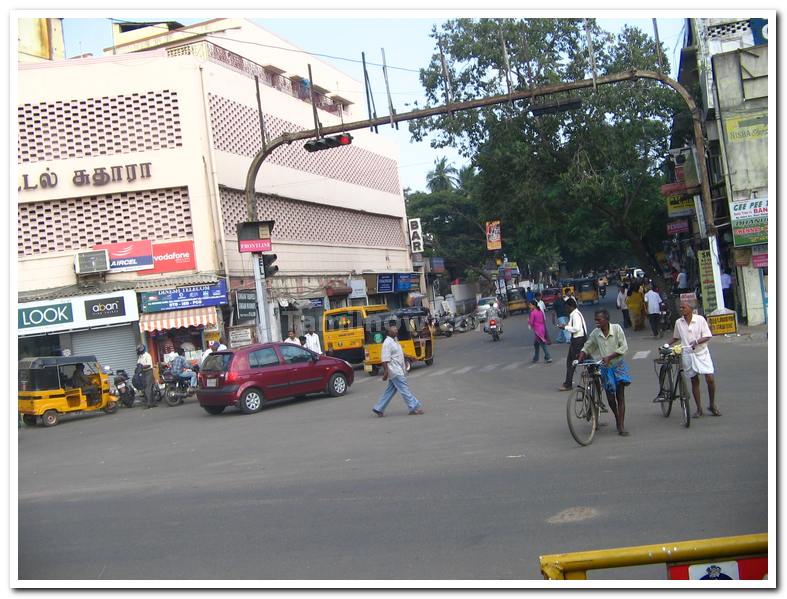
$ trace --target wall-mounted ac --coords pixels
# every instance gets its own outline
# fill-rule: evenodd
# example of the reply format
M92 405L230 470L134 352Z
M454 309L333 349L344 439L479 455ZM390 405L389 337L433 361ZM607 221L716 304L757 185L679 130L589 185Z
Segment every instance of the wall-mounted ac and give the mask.
M96 250L80 252L75 255L74 262L74 266L76 274L89 274L106 272L110 270L110 263L107 249L103 250Z

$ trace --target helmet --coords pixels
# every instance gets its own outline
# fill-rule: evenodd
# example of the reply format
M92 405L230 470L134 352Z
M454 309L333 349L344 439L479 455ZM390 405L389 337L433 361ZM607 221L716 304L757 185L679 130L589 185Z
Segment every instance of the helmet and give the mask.
M139 344L136 348L136 353L140 355L144 353L146 350L145 346L141 344Z
M210 346L213 351L218 351L220 346L220 342L218 341L214 341Z

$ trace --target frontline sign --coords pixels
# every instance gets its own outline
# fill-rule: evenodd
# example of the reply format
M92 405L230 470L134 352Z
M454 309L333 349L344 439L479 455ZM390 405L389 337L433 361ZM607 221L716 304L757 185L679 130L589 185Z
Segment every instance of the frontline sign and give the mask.
M19 329L27 329L35 327L43 327L67 324L74 322L73 311L71 303L60 303L49 305L18 309L18 325Z

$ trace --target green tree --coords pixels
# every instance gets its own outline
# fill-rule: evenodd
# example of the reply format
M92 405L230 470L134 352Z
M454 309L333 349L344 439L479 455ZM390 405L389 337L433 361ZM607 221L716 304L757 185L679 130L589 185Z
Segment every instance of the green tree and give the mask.
M443 157L435 161L435 168L427 174L427 187L430 192L434 192L445 191L457 187L458 183L458 173L455 167L447 163L447 158Z

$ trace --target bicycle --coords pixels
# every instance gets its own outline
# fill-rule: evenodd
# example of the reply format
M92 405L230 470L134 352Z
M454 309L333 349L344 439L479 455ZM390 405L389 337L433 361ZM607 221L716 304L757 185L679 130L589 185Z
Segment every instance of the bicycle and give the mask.
M574 365L582 366L583 370L575 393L567 399L567 418L569 430L576 442L583 446L589 445L592 441L598 426L599 411L603 408L601 375L600 368L603 363L603 360L578 362Z
M683 349L693 349L689 346L683 346L677 345L673 347L666 345L659 348L659 357L654 360L654 371L656 371L656 364L661 365L658 370L659 386L659 395L652 401L661 405L662 414L665 418L670 416L673 402L678 398L683 416L682 421L683 426L687 428L690 426L690 415L689 394L681 357Z

